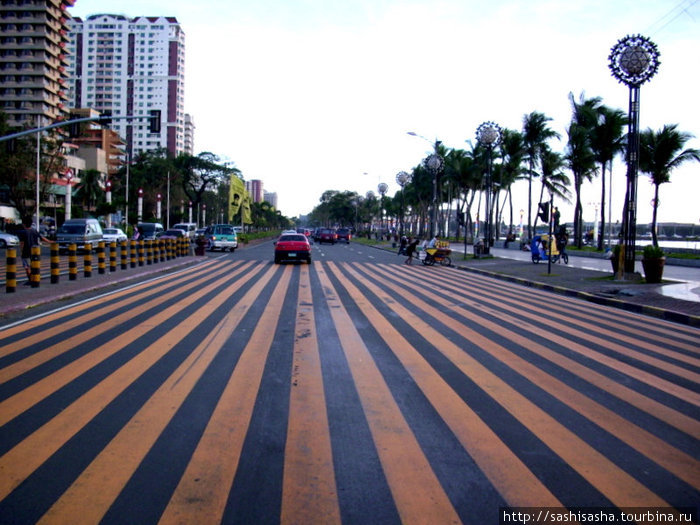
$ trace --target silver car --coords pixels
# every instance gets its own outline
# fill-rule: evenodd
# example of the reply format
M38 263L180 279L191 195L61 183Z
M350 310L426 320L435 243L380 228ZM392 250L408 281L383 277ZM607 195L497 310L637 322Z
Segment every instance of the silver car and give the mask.
M0 249L8 247L14 247L19 245L19 238L14 235L2 232L0 232Z

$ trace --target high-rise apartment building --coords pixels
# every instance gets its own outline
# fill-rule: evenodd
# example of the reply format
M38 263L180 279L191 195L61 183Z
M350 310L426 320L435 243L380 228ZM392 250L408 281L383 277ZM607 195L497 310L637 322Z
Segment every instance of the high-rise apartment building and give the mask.
M8 116L8 125L34 127L52 124L56 120L66 116L68 96L66 86L69 58L66 49L69 40L67 35L69 16L66 9L74 4L74 0L0 0L0 90L2 109Z
M112 119L111 127L126 141L127 153L133 156L143 151L165 148L176 156L185 150L184 78L185 74L185 35L178 21L172 17L142 17L130 18L122 15L96 14L83 19L75 17L70 23L70 43L71 63L69 69L69 100L72 107L94 109L102 113L109 112L115 117L132 115L143 118L134 120ZM161 110L161 130L157 133L150 133L148 118L150 110Z
M184 153L190 155L194 155L194 140L195 128L196 128L193 117L189 114L185 114L184 142Z
M252 201L258 203L263 202L263 195L264 191L263 186L263 181L257 179L253 179L245 182L247 192L250 196Z

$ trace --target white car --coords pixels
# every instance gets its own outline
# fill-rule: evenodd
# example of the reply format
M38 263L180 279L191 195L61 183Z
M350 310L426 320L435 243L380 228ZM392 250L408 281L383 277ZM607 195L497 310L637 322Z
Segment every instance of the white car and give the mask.
M127 240L127 237L123 230L119 228L103 228L103 237L104 241L108 242L115 241L118 243L123 240Z
M2 232L0 232L0 248L14 247L19 245L19 238L14 235Z

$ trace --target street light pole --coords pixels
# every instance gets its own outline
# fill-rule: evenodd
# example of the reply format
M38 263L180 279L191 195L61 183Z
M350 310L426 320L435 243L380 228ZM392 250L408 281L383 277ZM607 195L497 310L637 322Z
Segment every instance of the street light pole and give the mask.
M491 209L492 185L492 151L494 146L501 142L501 127L492 122L488 121L483 123L477 128L476 135L477 141L485 147L488 153L486 191L486 206L485 231L484 254L489 254L490 250L492 234L492 213Z
M380 199L380 215L379 219L380 233L384 226L384 201L385 195L388 190L388 185L385 183L379 183L377 189L381 196Z
M404 195L404 188L406 184L410 181L411 177L407 172L401 170L396 176L396 180L397 184L401 187L401 206L399 226L399 238L402 239L404 232L404 206L405 202Z
M444 159L439 153L439 146L443 143L436 139L434 143L425 137L410 130L407 134L413 136L423 139L433 144L434 152L424 160L424 165L432 173L432 205L430 231L430 238L433 238L436 232L437 214L438 178L444 166Z
M659 52L657 46L650 40L640 35L624 37L613 47L609 56L609 66L614 77L629 87L629 114L627 156L627 184L622 228L624 233L621 241L620 262L617 279L631 278L634 276L635 260L636 225L637 180L639 162L639 106L640 86L652 77L657 72L659 64Z

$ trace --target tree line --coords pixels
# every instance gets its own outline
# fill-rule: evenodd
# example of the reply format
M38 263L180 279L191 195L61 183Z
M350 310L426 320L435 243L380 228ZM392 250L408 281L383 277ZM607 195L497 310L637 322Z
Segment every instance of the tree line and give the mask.
M492 150L491 182L494 224L507 224L509 233L514 231L514 214L511 189L517 181L528 180L527 235L531 239L537 226L539 204L550 200L550 195L574 204L573 241L579 248L583 243L583 211L581 199L582 187L600 177L600 218L601 232L611 218L606 215L607 190L606 183L612 172L614 159L626 155L628 118L625 111L605 105L600 97L587 98L582 94L578 99L570 93L572 116L567 128L563 151L556 151L551 144L563 138L549 126L552 119L538 111L524 115L521 130L501 129L501 141ZM308 218L312 224L353 226L358 229L366 228L373 222L379 225L391 223L410 225L411 231L424 236L433 197L433 174L421 163L412 169L410 181L392 197L377 197L370 191L365 197L354 192L327 190ZM488 152L484 145L470 143L470 149L452 149L438 143L435 152L444 158L444 169L438 176L438 231L445 236L444 226L450 216L457 216L457 237L464 235L473 239L479 211L487 189ZM684 147L693 135L678 130L678 124L669 124L658 130L646 129L640 133L639 171L649 176L655 188L651 228L653 243L658 246L656 231L659 186L670 181L671 173L683 163L700 160L700 150ZM603 236L599 235L597 250L603 250ZM501 228L493 228L497 240Z

